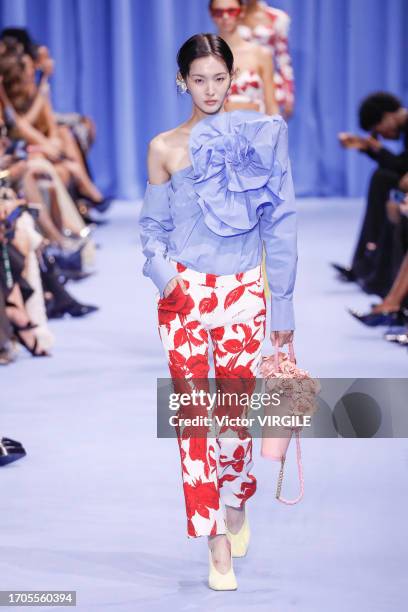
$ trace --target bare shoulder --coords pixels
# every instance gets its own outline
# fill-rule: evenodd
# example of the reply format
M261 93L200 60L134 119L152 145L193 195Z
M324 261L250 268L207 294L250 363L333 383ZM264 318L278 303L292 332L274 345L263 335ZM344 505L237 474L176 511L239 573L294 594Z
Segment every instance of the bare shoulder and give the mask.
M168 181L173 172L181 167L185 166L188 160L188 139L189 131L184 123L172 129L162 132L157 135L150 141L148 149L148 163L149 181L155 183Z
M158 134L149 142L149 153L150 153L157 158L161 158L165 161L168 156L170 156L174 147L178 146L183 137L183 127L182 125Z
M179 126L170 130L164 131L153 137L149 143L147 161L149 182L157 184L169 180L171 172L171 162L173 153L179 139Z
M165 137L166 131L158 134L150 140L148 147L148 153L156 158L156 159L161 157L164 155L166 147L166 141Z
M166 168L165 159L166 161L166 152L165 143L162 134L158 134L149 142L148 149L147 159L148 179L151 184L158 184L166 182L169 178Z
M277 30L282 34L287 33L291 23L291 19L288 13L280 9L273 7L266 7L266 11L273 19L275 23L275 29Z

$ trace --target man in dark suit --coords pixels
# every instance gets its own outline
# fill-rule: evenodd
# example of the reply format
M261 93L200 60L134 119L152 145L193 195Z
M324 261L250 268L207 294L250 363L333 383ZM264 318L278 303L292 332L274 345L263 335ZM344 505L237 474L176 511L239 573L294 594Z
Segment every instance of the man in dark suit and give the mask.
M359 113L360 128L371 133L366 138L346 133L339 134L340 143L346 148L354 148L367 155L377 162L378 166L371 178L368 193L366 211L350 269L336 264L332 264L344 280L358 282L366 292L385 296L394 279L396 261L394 266L389 265L393 236L393 225L387 220L386 205L391 189L403 189L408 186L408 109L404 107L399 99L390 93L378 92L367 97L360 106ZM378 136L391 140L403 139L403 149L399 154L395 154L385 147Z

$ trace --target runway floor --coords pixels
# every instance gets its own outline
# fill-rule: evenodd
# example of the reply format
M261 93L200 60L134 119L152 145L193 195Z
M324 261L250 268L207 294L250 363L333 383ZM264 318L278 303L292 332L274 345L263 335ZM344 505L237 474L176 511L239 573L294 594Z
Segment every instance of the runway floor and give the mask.
M254 452L258 491L247 507L253 537L247 558L234 561L239 587L237 592L219 593L208 590L206 538L188 541L177 442L156 438L156 378L169 375L157 330L153 284L141 275L143 259L139 246L137 222L138 206L118 202L109 214L110 223L98 229L98 273L71 289L80 300L100 305L101 310L87 319L52 321L57 340L53 359L34 359L22 353L16 364L0 370L1 434L23 441L29 456L0 470L0 513L1 519L0 590L76 590L78 610L123 612L172 610L235 610L323 612L402 610L405 606L407 554L407 491L408 445L405 439L304 439L305 496L300 504L286 508L273 498L278 466L260 458L257 439ZM356 286L337 282L327 262L334 261L348 263L362 211L362 200L299 199L299 267L296 291L296 352L299 364L318 377L407 377L408 351L381 340L383 329L367 329L346 313L346 306L365 308L377 298L361 293ZM294 459L288 474L286 495L296 494Z

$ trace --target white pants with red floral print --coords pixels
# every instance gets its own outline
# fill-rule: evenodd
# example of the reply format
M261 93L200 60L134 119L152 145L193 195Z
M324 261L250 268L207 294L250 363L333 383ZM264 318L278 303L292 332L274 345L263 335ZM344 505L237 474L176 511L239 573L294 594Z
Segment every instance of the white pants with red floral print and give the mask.
M189 294L184 294L179 285L165 298L157 297L159 335L167 355L173 385L178 384L181 390L189 379L205 381L209 374L209 338L212 343L216 379L234 379L237 385L242 381L252 384L256 378L261 358L261 347L265 336L266 318L266 308L263 278L261 264L255 268L245 272L228 275L216 275L197 272L177 262L173 262L176 271L183 279ZM256 477L249 472L252 466L252 438L246 429L240 428L237 435L208 437L204 434L192 436L188 428L180 429L177 425L176 429L180 452L183 484L187 517L187 536L194 537L226 533L225 504L239 509L256 491ZM207 413L205 407L195 408L195 415ZM226 414L223 407L219 414Z

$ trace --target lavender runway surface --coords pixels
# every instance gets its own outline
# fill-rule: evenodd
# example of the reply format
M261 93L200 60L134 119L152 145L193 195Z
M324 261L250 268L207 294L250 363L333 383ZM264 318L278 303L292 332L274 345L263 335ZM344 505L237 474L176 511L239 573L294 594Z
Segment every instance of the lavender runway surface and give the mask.
M290 508L273 499L278 465L259 458L259 443L256 439L254 452L258 491L247 507L253 536L247 558L234 560L239 587L237 592L219 593L208 590L206 539L188 540L177 442L156 439L156 378L169 376L156 326L155 291L149 280L140 275L143 262L137 231L138 206L118 202L110 214L110 223L98 229L98 274L72 287L72 292L82 301L98 304L102 310L86 319L51 322L58 341L52 359L34 359L22 352L16 364L0 370L1 434L24 442L28 457L0 469L1 489L0 500L1 527L0 590L77 590L77 609L87 612L109 610L120 612L174 610L233 610L331 612L369 610L373 612L402 609L405 598L407 529L406 525L408 444L404 439L353 440L309 439L302 442L306 489L303 502ZM348 263L362 211L361 200L299 200L299 269L295 303L297 330L294 344L299 364L320 377L406 377L408 351L381 340L383 329L366 329L345 311L346 306L366 309L372 300L355 286L338 283L327 262L333 261ZM293 497L297 490L293 446L284 495ZM265 343L264 352L270 352L270 344Z

